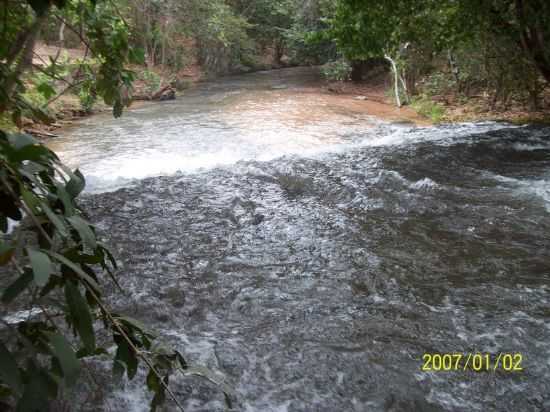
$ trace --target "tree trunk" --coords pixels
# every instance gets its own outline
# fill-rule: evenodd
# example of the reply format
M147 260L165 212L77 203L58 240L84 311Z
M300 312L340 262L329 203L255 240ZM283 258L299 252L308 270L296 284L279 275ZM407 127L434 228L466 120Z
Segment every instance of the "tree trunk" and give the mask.
M392 69L392 71L394 74L394 87L396 103L399 108L402 107L402 106L399 94L399 75L395 61L387 54L384 55L385 59L389 61L391 65Z
M61 24L59 31L58 37L59 39L59 46L62 47L63 47L65 38L64 37L64 33L66 26L66 25L64 20Z
M48 11L37 17L30 27L26 32L25 36L19 36L17 37L21 42L16 54L14 54L12 61L14 61L16 65L14 69L13 74L6 79L3 86L5 96L10 97L17 83L17 81L28 68L32 66L32 55L37 38L41 28L47 19L49 14L49 8ZM6 107L0 107L0 113L6 110Z
M410 100L409 94L406 83L403 76L399 75L398 75L400 82L403 88L405 100L406 103L408 104Z
M535 19L534 16L543 12L544 8L541 2L531 0L528 2L524 0L516 0L516 11L518 19L520 23L520 42L523 49L530 57L539 71L548 83L550 83L550 55L547 51L547 43L549 39L544 38L543 28L539 25L544 23L545 19Z
M351 80L354 82L361 82L363 78L363 75L364 63L365 62L356 60L351 62L352 69L351 74Z
M460 76L460 70L457 64L454 56L451 50L448 50L448 60L451 71L455 79L456 84L457 84L458 91L460 94L462 87L461 88Z
M162 41L161 56L161 65L164 67L166 64L166 38L164 34L163 35Z
M274 55L276 65L281 66L282 62L281 62L284 52L284 48L281 40L276 40L275 45L275 57Z
M536 78L530 88L528 89L530 104L530 110L532 111L536 111L540 109L541 105L540 103L541 99L541 88L538 83Z
M154 67L156 64L157 42L153 40L151 46L150 63L151 67Z
M406 83L409 96L414 96L417 94L416 81L416 72L415 70L411 70L409 71L408 71L405 77L405 81Z

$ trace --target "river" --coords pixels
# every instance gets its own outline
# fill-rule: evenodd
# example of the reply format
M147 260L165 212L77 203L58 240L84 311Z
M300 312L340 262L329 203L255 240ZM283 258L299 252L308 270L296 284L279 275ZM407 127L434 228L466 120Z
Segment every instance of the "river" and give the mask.
M104 115L92 117L51 144L65 162L82 169L90 184L82 202L123 265L118 276L128 296L107 295L112 306L151 325L167 341L182 351L192 364L210 369L212 374L232 388L235 411L549 411L550 402L550 128L489 123L420 127L410 123L382 121L361 110L362 101L313 93L317 75L313 70L295 69L227 78L195 87L177 101L141 106L116 120ZM523 372L421 371L424 353L521 353ZM218 387L198 378L180 377L170 383L188 411L224 411L224 398ZM87 410L147 411L149 398L140 383L106 384L95 405ZM94 366L108 375L110 365L99 362Z

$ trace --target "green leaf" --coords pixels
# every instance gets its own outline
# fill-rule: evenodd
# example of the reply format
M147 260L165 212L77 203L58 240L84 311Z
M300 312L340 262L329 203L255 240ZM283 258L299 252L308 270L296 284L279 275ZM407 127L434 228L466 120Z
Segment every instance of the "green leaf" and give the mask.
M57 193L58 198L60 199L63 205L64 210L64 214L67 216L71 216L75 214L75 207L73 203L73 200L69 195L65 188L60 182L56 183Z
M139 330L141 332L146 333L150 333L148 329L144 324L137 320L126 316L117 316L116 319L119 320L124 323L131 328Z
M115 357L115 361L120 361L126 364L127 374L130 380L134 378L137 372L138 362L136 355L133 350L124 339L119 335L115 335L115 340L117 344L117 349Z
M67 218L70 223L75 229L78 233L83 244L93 250L97 248L96 238L94 233L87 222L79 216L75 216L77 215Z
M56 95L56 91L49 83L45 82L40 84L36 87L36 91L42 94L46 100L48 100L52 97Z
M54 273L53 269L52 264L49 257L44 253L40 251L29 248L26 249L30 260L31 266L33 270L35 283L40 287L45 286L48 281L50 274Z
M159 381L158 387L153 398L151 402L151 406L150 411L152 412L156 412L157 408L163 405L166 399L165 394L165 387L161 384L159 379L157 378ZM164 376L163 380L166 385L168 385L169 376Z
M8 224L7 217L1 214L0 215L0 231L3 231L1 232L6 233L8 228Z
M32 192L26 189L24 185L21 185L20 188L21 192L21 196L24 202L31 211L31 212L35 214L35 215L39 213L38 209L36 208L39 206L40 202L37 196Z
M148 374L146 378L146 382L147 386L150 391L157 391L160 385L158 376L154 373L152 369L150 369Z
M155 394L152 400L150 407L150 412L155 412L159 406L163 404L165 400L165 389L161 382L160 378L156 374L152 369L150 369L146 379L146 383L149 390ZM167 385L168 381L168 377L165 377L164 381Z
M113 116L116 118L118 118L122 116L123 110L123 105L121 100L119 99L114 102L113 109Z
M55 357L59 360L65 381L66 386L71 386L75 383L80 371L80 364L72 348L64 336L54 333L49 333L48 335Z
M11 387L16 393L21 393L23 385L22 383L20 371L14 358L7 348L5 346L1 340L0 342L0 377L1 381L5 383Z
M16 412L39 412L44 411L45 401L49 396L49 382L41 371L34 370L29 383L25 387L23 395L17 405Z
M72 321L87 350L91 353L95 348L95 337L92 318L88 304L81 294L76 285L69 281L65 286L65 295Z
M19 150L26 146L31 145L35 145L40 144L35 138L28 134L22 133L12 133L7 135L8 140L11 145L17 150Z
M13 160L18 162L22 162L26 160L33 161L39 161L43 158L51 157L51 153L49 149L42 145L38 144L28 145L24 147L17 151L13 158Z
M115 359L113 363L113 376L116 382L120 382L121 381L125 371L125 367L123 362L119 360Z
M40 202L40 206L42 210L46 215L50 221L56 228L63 237L67 237L68 235L67 229L65 225L58 215L54 213L51 209L45 202Z
M25 270L25 272L20 276L10 285L6 288L2 296L2 302L6 304L10 303L24 290L29 286L33 279L33 272L30 270Z
M93 255L90 254L80 253L80 250L78 248L74 248L64 253L65 257L76 263L83 264L93 265L102 263L104 259L104 256L100 249L96 249Z
M81 172L77 169L70 175L70 179L65 188L68 194L74 199L84 190L85 186L85 179Z
M64 284L62 280L59 276L50 276L50 278L48 282L45 287L42 288L40 292L40 297L44 297L49 294L52 290L56 289Z
M102 244L100 244L102 250L108 258L112 265L114 269L118 269L118 266L116 260L112 254L109 249L108 249Z
M0 265L4 265L8 263L11 259L12 258L15 251L15 248L7 243L1 242L0 245Z
M141 65L145 63L145 54L143 49L141 48L134 47L129 50L129 59L130 63L134 64Z
M96 281L92 278L86 273L85 273L83 269L73 262L63 256L56 253L47 251L49 255L61 263L69 268L84 280L99 294L99 286Z
M118 267L116 260L110 251L99 242L98 243L99 247L96 253L101 253L102 259L100 263L102 267L109 275L111 279L114 283L121 293L125 293L118 281L115 275L107 263L105 256L109 259L114 270L116 270Z
M181 368L185 370L186 368L187 370L188 366L187 362L181 353L177 351L175 351L176 357L178 361Z

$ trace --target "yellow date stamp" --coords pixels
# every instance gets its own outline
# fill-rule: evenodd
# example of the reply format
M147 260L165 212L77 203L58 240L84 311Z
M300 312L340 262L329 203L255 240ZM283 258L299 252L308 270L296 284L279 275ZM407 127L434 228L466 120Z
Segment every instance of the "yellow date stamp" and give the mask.
M524 358L521 353L501 353L495 354L473 353L437 353L429 354L427 353L423 355L422 371L431 372L450 372L463 371L486 372L495 372L499 371L512 372L523 372L523 362Z

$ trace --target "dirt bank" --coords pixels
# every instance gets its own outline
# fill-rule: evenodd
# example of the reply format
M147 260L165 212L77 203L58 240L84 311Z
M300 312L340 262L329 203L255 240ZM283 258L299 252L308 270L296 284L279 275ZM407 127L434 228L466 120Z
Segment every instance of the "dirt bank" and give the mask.
M368 79L360 83L323 81L318 87L317 92L323 97L321 98L331 104L344 105L349 108L362 112L379 119L392 122L409 122L421 126L427 126L433 124L429 118L420 114L409 106L405 106L398 108L387 95L387 91L391 86L390 80L383 74Z
M359 100L364 100L374 114L386 119L395 116L402 116L411 120L418 124L451 123L485 121L500 121L518 124L540 123L550 124L550 109L529 110L516 102L510 103L508 107L493 107L490 96L482 94L468 97L458 96L452 94L433 96L414 96L411 103L400 109L395 108L393 98L392 81L389 74L382 74L359 83L347 82L327 82L323 89L333 94L342 97L352 97ZM550 89L547 90L540 100L550 102Z

